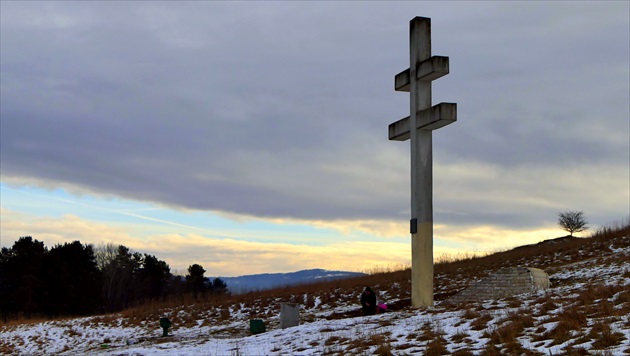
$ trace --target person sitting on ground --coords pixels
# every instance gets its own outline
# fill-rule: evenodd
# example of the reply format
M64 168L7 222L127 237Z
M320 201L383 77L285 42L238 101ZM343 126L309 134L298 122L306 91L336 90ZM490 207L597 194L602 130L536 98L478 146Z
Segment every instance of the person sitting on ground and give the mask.
M365 289L361 296L360 300L361 306L362 304L363 315L374 315L376 311L376 295L368 285Z

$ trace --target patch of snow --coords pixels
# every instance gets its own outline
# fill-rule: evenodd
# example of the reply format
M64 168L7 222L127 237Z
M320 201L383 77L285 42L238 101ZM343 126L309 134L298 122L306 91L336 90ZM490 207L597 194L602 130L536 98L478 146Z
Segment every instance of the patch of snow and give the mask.
M551 288L545 292L518 296L520 306L512 308L507 300L490 301L474 304L472 309L491 317L482 330L472 330L472 319L464 319L464 309L455 309L436 303L435 308L407 309L370 316L328 320L332 314L351 312L358 308L356 297L346 296L350 302L333 307L323 302L320 296L314 297L314 307L301 310L302 324L293 328L279 329L279 315L263 318L268 327L265 333L249 335L249 313L244 302L230 308L230 321L209 325L199 318L191 327L173 325L168 337L161 337L162 332L158 322L126 327L119 315L107 316L119 319L112 323L104 323L101 316L0 327L0 345L8 345L19 354L38 355L48 354L65 355L87 354L96 355L289 355L319 355L334 352L347 352L347 344L335 340L367 340L379 335L386 335L391 348L407 354L423 354L429 341L418 338L428 326L433 332L443 334L449 354L461 349L470 349L474 353L482 352L489 341L483 333L497 329L510 313L518 313L520 309L531 310L536 321L535 326L518 339L525 348L545 354L563 354L564 348L581 337L581 333L574 333L572 338L558 345L552 345L552 340L534 341L534 329L539 334L551 331L559 323L552 318L571 304L570 300L575 297L592 282L630 286L630 278L622 273L630 269L630 261L622 265L599 263L599 257L550 269ZM625 338L620 344L605 351L615 355L623 353L630 349L630 316L626 315L610 323L612 331L622 333ZM551 297L560 296L570 301L543 315L536 314L540 307L535 301L547 294ZM630 247L614 249L613 253L630 255ZM594 347L592 340L576 346L590 350ZM187 314L183 309L164 314L183 316ZM377 346L373 344L365 354L374 354ZM391 299L386 291L380 294L382 300ZM272 309L267 309L261 315L271 315ZM553 280L561 284L554 287ZM595 320L588 319L591 326ZM455 338L465 334L465 338Z

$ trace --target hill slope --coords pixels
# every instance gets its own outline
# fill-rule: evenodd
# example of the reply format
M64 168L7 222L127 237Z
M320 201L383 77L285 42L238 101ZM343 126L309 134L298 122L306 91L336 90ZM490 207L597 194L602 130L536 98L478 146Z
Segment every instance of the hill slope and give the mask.
M351 279L278 289L229 297L192 301L182 300L145 306L112 315L0 326L0 352L20 354L70 354L163 355L171 354L190 355L204 354L215 355L336 355L359 354L404 355L427 354L477 355L522 354L533 355L630 354L630 226L605 229L586 239L566 239L558 242L524 247L484 257L436 265L436 307L416 309L408 308L410 270L375 274ZM545 293L519 295L513 298L454 306L443 305L441 300L501 267L527 266L542 268L549 273L553 285ZM357 301L363 285L371 285L394 311L368 317L360 316ZM302 306L300 327L279 329L278 314L281 302L299 302ZM249 334L249 321L253 318L264 319L268 332L256 335ZM174 323L169 337L162 337L157 318L167 315Z

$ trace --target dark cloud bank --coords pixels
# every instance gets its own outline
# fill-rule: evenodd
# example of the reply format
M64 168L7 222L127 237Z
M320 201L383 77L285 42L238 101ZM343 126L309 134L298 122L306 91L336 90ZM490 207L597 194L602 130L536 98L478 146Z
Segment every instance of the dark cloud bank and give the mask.
M435 159L449 166L475 161L508 169L527 166L574 169L577 165L608 165L628 174L629 146L629 36L628 3L434 3L185 3L2 3L1 164L3 178L28 177L79 186L97 192L193 209L216 210L266 217L288 217L308 219L408 219L408 143L387 142L387 124L407 115L408 96L393 91L393 76L408 65L408 21L417 14L433 18L433 54L450 56L452 73L434 83L433 102L458 102L458 122L434 133ZM463 200L449 200L445 210L465 211L466 215L436 214L447 223L493 223L527 227L557 212L531 205L529 214L509 212L512 201L488 203ZM605 216L607 202L583 202L577 209L596 207ZM541 177L532 188L562 177ZM479 188L461 184L462 196ZM497 187L511 184L497 180Z

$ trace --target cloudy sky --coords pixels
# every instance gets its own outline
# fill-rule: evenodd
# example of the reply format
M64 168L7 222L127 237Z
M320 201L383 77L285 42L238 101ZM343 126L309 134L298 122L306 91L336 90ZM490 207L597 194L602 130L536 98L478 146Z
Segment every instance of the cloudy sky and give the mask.
M450 57L450 74L433 82L433 103L454 102L458 104L458 122L433 132L435 256L494 251L565 235L556 223L559 211L583 210L592 230L630 217L630 3L626 1L566 2L1 2L1 246L9 247L21 236L32 236L49 246L70 241L122 244L164 260L181 273L192 263L201 263L212 276L224 276L318 268L364 271L408 264L410 259L409 224L410 213L409 142L388 141L387 125L409 114L408 94L393 90L394 75L409 67L408 22L417 15L432 18L432 54Z

